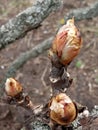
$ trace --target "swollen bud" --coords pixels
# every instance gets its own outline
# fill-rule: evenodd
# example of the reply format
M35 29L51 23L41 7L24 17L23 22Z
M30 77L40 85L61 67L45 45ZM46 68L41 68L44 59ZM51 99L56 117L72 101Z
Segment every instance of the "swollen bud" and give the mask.
M68 65L78 54L80 50L82 43L81 35L79 30L78 29L75 25L74 22L74 18L70 19L69 19L66 24L61 27L58 32L53 42L51 50L54 52L50 55L52 58L55 53L58 56L59 60L61 63L61 64L66 65Z
M22 92L23 89L20 83L13 78L7 78L5 85L5 91L8 96L14 97L18 95L18 94Z
M64 125L65 126L69 125L72 121L74 121L77 116L77 110L76 106L68 96L64 93L61 93L52 98L50 104L49 103L50 113L50 119L54 122L60 125Z

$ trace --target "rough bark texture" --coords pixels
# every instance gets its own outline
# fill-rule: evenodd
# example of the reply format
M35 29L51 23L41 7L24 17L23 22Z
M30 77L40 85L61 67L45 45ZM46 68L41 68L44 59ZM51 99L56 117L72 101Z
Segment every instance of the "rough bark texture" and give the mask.
M17 70L25 63L27 62L25 61L31 60L29 59L37 56L43 52L44 51L50 48L52 39L54 38L50 37L50 38L46 40L42 43L34 48L33 48L30 50L20 55L19 58L18 58L13 62L9 68L7 73L5 77L3 82L0 85L0 87L2 87L4 83L6 78L12 76L14 76ZM26 27L33 28L38 26L43 19L40 19L43 17L39 18L36 18L35 23L39 23L39 24L35 24L33 22L35 21L32 21L32 20L28 22L27 26L25 26L25 24L27 20L30 16L30 14L29 15L28 17L28 13L27 14L27 19L25 16L25 22L22 23L21 19L20 21L21 21L19 28L20 26L20 29L17 34L19 35L16 35L16 33L12 33L13 28L15 31L15 29L17 30L18 28L14 28L18 26L13 25L10 31L11 31L11 34L7 32L8 33L4 33L2 32L5 38L5 39L2 37L0 40L0 46L1 44L0 49L1 49L8 44L6 41L5 42L1 42L3 38L3 41L6 40L6 38L9 39L9 43L10 43L15 40L15 39L11 41L10 41L12 36L12 38L15 36L19 36L16 38L20 38L23 33L26 34L27 30L25 32ZM69 18L73 16L75 17L75 20L79 20L92 18L98 16L98 2L97 2L93 4L89 7L88 7L81 9L77 9L70 12L69 12L65 18L65 21ZM24 11L15 18L10 21L12 22L15 20L18 24L18 20L22 17L24 16L24 12L26 12L26 11ZM9 21L5 26L4 24L1 28L4 26L6 27L7 24L8 27L9 23ZM45 14L41 15L43 14L40 15L46 17L46 15ZM27 11L27 12L31 13L29 11L29 10L28 8ZM30 8L31 9L36 7L37 6ZM50 1L46 2L49 4L48 2ZM51 6L53 5L51 4L50 4ZM51 8L51 10L50 13L52 10ZM32 23L34 24L30 24ZM39 9L39 6L38 7Z
M6 24L1 26L0 29L0 49L4 48L7 45L24 36L29 31L38 27L39 25L40 27L41 22L53 11L57 9L60 5L61 1L59 0L37 0L37 2L31 7L18 14L15 18L9 20Z
M94 17L98 16L98 2L96 1L95 3L90 5L89 7L81 8L73 10L70 12L65 16L65 21L68 19L73 17L74 15L75 19L75 20L79 21L80 20L86 19L90 19Z
M61 2L60 1L60 0L41 0L35 4L31 7L25 10L19 14L14 18L9 20L6 24L1 26L0 29L0 49L2 49L7 45L13 42L17 39L21 38L29 31L36 28L36 27L40 26L41 23L50 13L51 12L59 7ZM88 7L79 9L73 10L66 15L65 17L65 21L69 18L73 16L75 17L75 20L89 19L94 17L98 16L98 2L95 2L95 3Z
M42 2L38 2L30 8L29 8L16 16L16 17L12 19L6 24L1 26L0 31L0 49L4 48L7 44L11 43L17 39L18 39L28 32L30 30L35 28L40 25L41 22L48 16L51 11L57 8L60 4L60 0L57 1L53 0L47 0ZM44 51L50 48L51 43L52 39L52 37L51 37L41 44L34 48L20 55L20 57L15 60L11 65L9 68L7 73L5 77L3 82L0 85L0 87L2 87L4 82L7 77L14 76L17 70L18 69L28 60L31 58L35 57L42 53ZM69 18L73 16L75 17L75 20L79 20L92 18L98 16L98 2L97 2L88 7L82 9L78 9L74 10L67 14L65 21Z

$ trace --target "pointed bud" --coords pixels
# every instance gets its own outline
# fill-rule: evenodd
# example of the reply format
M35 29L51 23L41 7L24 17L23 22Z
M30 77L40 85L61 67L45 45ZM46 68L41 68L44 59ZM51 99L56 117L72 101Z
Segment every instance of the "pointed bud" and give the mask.
M80 33L78 29L74 24L74 18L70 19L69 19L66 24L67 25L63 25L59 30L53 42L51 50L58 56L59 60L62 63L60 64L67 65L78 55L78 54L80 50L82 43L81 37Z

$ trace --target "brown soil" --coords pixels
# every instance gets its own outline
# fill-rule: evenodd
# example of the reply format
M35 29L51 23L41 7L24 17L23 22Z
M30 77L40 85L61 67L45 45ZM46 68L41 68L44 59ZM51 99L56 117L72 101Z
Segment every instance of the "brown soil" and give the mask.
M83 20L79 22L76 23L79 28L81 31L83 39L83 46L80 53L71 64L68 69L68 71L73 79L73 83L69 90L68 89L68 93L72 99L77 101L82 104L85 105L91 110L94 105L98 105L98 60L97 62L98 56L98 43L97 45L98 37L98 17L91 19L87 20ZM53 13L43 22L41 27L36 30L33 30L30 32L23 38L10 45L6 48L1 51L0 54L0 82L1 82L8 68L12 61L14 61L21 53L26 51L53 35L55 35L57 29L59 25L63 20L62 19L66 14L70 10L78 8L87 6L88 5L93 1L91 0L82 0L84 1L78 0L79 1L73 0L68 0L67 3L65 1L63 8L62 6L59 12L59 10ZM29 93L34 104L41 104L44 102L46 102L50 94L50 85L48 77L49 75L50 60L47 58L47 54L45 51L45 53L36 58L30 60L22 67L18 70L16 75L15 77L24 87L24 91ZM0 10L1 13L0 22L1 25L5 23L9 18L12 18L16 14L22 10L30 6L31 2L30 0L29 1L25 0L25 2L22 1L24 0L20 0L20 3L15 0L15 2L11 1L4 0L0 0L0 4L2 8ZM10 119L8 119L5 124L5 121L1 121L0 124L0 129L5 130L10 130L8 129L15 130L13 129L17 130L20 128L11 126L15 122L10 123ZM46 84L46 86L43 84L42 79L44 71L46 71L46 73L44 77L44 80ZM13 11L14 8L14 13Z

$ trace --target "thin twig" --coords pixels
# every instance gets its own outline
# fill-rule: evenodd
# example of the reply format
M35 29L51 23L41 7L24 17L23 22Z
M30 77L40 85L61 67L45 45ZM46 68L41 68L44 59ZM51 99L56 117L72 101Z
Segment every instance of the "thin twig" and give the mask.
M46 66L43 72L41 77L41 81L44 87L47 88L47 87L46 83L44 79L49 65L49 62L47 62Z

